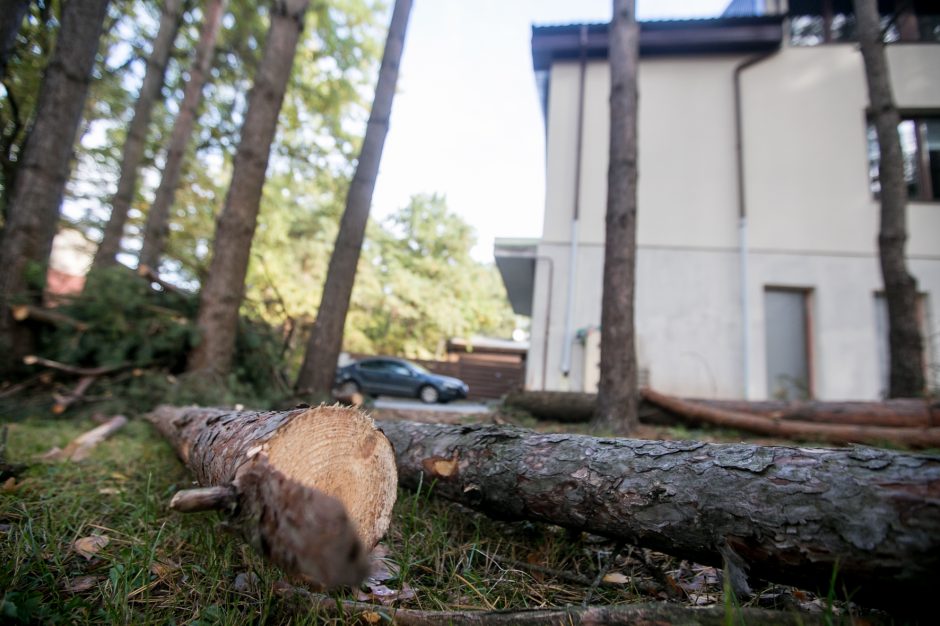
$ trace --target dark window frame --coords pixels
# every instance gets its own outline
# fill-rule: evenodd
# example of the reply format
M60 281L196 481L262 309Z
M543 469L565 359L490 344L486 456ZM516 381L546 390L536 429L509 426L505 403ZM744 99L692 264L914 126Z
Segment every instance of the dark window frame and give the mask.
M940 110L914 111L900 110L901 123L910 122L914 123L914 162L916 166L916 195L908 194L908 201L919 203L940 203L940 181L934 181L931 168L932 161L928 144L927 133L927 124L929 120L940 127ZM880 195L880 183L876 174L876 167L871 157L873 147L871 140L873 129L873 124L870 113L866 118L866 144L869 155L868 165L869 177L869 188L873 198L878 199Z
M788 41L792 47L812 47L822 45L852 43L857 42L854 14L851 7L833 0L819 0L818 12L792 12L788 17ZM931 25L937 21L937 15L931 11L922 9L918 11L912 4L882 15L881 24L885 44L936 43L940 42L940 33L927 31ZM795 26L801 21L806 31L802 33L795 31Z

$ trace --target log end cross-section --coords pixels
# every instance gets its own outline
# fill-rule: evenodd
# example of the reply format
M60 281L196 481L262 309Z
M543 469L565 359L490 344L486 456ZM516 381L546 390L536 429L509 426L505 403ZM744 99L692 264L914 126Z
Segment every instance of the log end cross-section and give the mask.
M161 407L148 418L171 443L203 488L175 496L172 506L180 511L216 508L230 512L235 526L250 543L279 566L323 586L330 587L359 583L367 572L367 553L387 531L396 495L397 477L394 454L388 441L369 418L354 409L326 406L282 412L231 412L221 409Z

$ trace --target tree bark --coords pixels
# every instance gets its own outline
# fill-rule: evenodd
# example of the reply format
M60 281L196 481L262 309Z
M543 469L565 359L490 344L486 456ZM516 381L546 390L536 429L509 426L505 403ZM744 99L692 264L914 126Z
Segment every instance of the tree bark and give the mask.
M890 444L914 448L940 448L940 427L898 427L864 426L849 424L830 424L783 420L779 418L729 411L671 397L647 389L642 393L647 401L671 412L686 422L732 428L768 436L840 444L856 443L874 445Z
M395 0L391 21L384 49L374 100L356 170L347 195L346 205L330 261L316 320L306 347L305 355L295 386L296 393L304 395L314 393L329 394L334 382L335 370L342 344L343 332L385 140L387 134L408 22L413 0Z
M864 61L870 104L870 111L877 133L880 158L879 164L880 204L879 255L888 312L889 340L889 398L922 396L925 389L925 368L923 342L918 322L916 281L907 268L905 250L907 237L906 220L907 188L905 183L903 159L898 131L900 116L894 103L882 38L879 13L876 0L854 0L860 48Z
M10 314L9 305L20 299L39 300L39 293L27 293L32 283L43 284L66 182L70 172L70 162L109 0L84 0L65 4L54 54L45 72L38 97L34 124L24 147L7 211L8 220L3 230L0 246L0 352L15 357L4 359L0 371L8 369L28 351L32 343L29 329L25 326L16 327Z
M558 434L538 434L518 428L491 426L451 426L386 421L379 424L396 450L400 483L407 488L433 483L434 493L499 518L536 520L611 537L705 564L738 563L758 578L826 592L837 569L836 591L849 590L853 601L875 605L924 603L930 598L940 562L940 460L936 458L865 448L836 450L677 441L645 441Z
M29 0L0 0L0 15L4 16L0 22L0 81L6 77L6 70L10 56L15 46L16 38L25 16L29 7Z
M611 75L609 160L601 322L601 360L596 413L592 423L593 429L628 435L638 427L637 402L637 374L634 321L637 197L637 75L639 48L639 28L636 20L634 0L614 0L610 34L609 58Z
M597 403L597 394L574 392L531 391L509 393L504 400L504 406L525 411L538 419L550 420L568 423L585 422L589 420L594 416Z
M200 292L200 303L197 321L201 340L189 357L187 370L224 376L229 373L235 346L239 310L244 294L249 259L271 147L309 0L278 0L271 7L271 22L262 57L249 98L238 149L234 159L232 179L223 209L217 220L213 255L207 279Z
M869 426L895 428L924 428L940 426L940 404L924 399L911 399L907 398L875 402L848 401L842 402L808 401L803 402L765 401L754 402L731 400L687 399L686 402L721 411L750 414L781 421L802 422L840 426ZM652 410L656 405L647 398L644 390L644 405Z
M205 17L194 57L184 89L183 99L171 134L160 184L155 194L154 200L147 214L139 260L139 266L147 266L156 271L165 248L169 227L169 216L181 175L183 162L188 144L193 132L197 111L212 64L216 41L228 0L209 0L205 9Z
M926 428L940 426L940 404L926 399L897 399L880 402L847 401L841 402L809 401L805 402L692 399L670 398L692 405L718 411L729 412L782 421L815 423L836 426L869 426L893 428ZM536 418L571 423L586 422L593 416L597 396L593 393L526 391L508 394L503 402L505 406L526 411ZM673 411L656 403L654 397L668 397L647 389L640 389L639 419L642 423L671 425L689 421L682 412Z
M281 412L233 412L222 409L160 407L147 417L170 442L202 487L223 488L197 494L185 493L173 500L179 510L203 510L208 506L224 507L232 516L236 528L261 553L286 570L327 587L358 584L368 572L367 553L387 531L396 495L396 473L394 455L386 438L376 430L372 421L355 410L325 406ZM229 490L230 497L211 496ZM202 502L199 507L186 506L196 501Z
M646 625L667 626L673 624L688 626L724 626L730 623L760 624L764 626L805 626L827 624L825 616L750 608L695 608L667 603L649 603L611 606L569 606L558 608L491 610L467 610L435 611L395 608L345 600L338 600L297 587L282 587L278 590L281 595L298 604L297 608L307 615L313 611L344 617L357 617L364 622L375 623L384 615L388 615L396 626L626 626Z
M145 75L136 101L132 120L128 129L124 145L117 189L112 199L112 211L92 263L92 271L115 265L120 248L128 215L137 188L138 170L143 158L153 107L159 96L164 83L167 64L180 23L183 0L164 0L159 27L152 45L152 50L147 62Z

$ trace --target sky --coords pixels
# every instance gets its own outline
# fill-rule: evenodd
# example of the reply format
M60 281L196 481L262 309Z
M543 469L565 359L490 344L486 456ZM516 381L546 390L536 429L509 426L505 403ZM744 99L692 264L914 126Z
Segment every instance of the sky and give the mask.
M494 237L540 237L544 199L544 127L532 67L530 43L532 25L610 21L612 0L415 0L407 33L397 91L373 202L372 217L380 219L408 203L410 196L420 193L445 194L449 207L477 229L478 243L472 254L480 261L492 261ZM716 16L730 0L637 0L637 10L640 20Z

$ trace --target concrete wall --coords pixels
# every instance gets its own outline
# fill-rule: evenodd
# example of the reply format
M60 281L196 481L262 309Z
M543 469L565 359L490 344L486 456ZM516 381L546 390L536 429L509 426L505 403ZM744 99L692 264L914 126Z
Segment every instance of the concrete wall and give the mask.
M709 397L766 398L764 290L767 286L811 289L813 386L820 399L877 399L880 387L874 294L881 288L876 252L878 206L869 193L866 134L866 91L860 55L851 44L807 48L788 48L744 72L742 80L746 194L749 238L747 294L750 375L745 388L736 170L734 156L733 71L744 57L666 58L642 59L640 71L640 111L637 321L639 364L653 386L669 393ZM543 238L537 271L526 387L581 390L597 378L585 373L585 348L574 341L569 377L561 374L574 192L579 67L575 61L552 66L548 110L547 190ZM587 64L578 249L573 294L572 329L588 330L599 326L606 191L609 75L606 61ZM911 269L926 296L931 362L940 362L940 315L933 313L940 290L940 203L916 203L909 207ZM899 107L940 110L940 45L896 45L888 48ZM940 384L940 371L932 371L935 386ZM549 266L552 279L549 305Z

